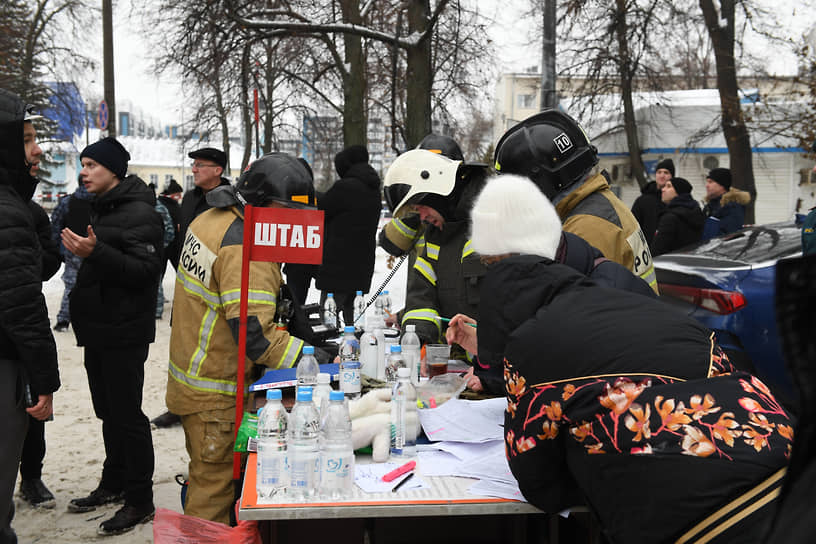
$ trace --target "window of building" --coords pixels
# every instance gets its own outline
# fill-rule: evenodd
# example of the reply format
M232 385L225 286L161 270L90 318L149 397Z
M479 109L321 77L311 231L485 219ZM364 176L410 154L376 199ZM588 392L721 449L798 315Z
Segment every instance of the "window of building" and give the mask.
M149 178L151 183L157 186L158 184L158 175L156 174L150 174Z
M517 97L517 107L523 109L531 109L535 107L535 94L518 94Z

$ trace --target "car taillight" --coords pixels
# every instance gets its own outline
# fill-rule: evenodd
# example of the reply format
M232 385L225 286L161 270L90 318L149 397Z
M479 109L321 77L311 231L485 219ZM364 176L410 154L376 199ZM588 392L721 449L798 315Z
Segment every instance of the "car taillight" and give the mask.
M660 284L659 287L661 295L679 299L707 310L718 314L725 315L738 311L747 305L747 301L742 293L730 291L683 286L667 284Z

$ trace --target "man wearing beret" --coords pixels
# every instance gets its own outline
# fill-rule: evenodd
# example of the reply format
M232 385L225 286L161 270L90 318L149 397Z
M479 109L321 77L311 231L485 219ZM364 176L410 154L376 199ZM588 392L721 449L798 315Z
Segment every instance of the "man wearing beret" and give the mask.
M62 230L62 243L67 250L83 259L70 300L70 313L78 345L84 346L84 360L95 414L101 420L105 455L101 479L98 485L88 496L71 500L68 506L69 512L86 513L106 504L124 501L124 506L111 518L101 523L98 532L103 535L122 533L154 517L152 486L154 455L149 421L141 409L144 377L144 364L155 335L154 312L162 256L163 222L155 208L155 195L137 176L126 176L130 155L116 139L107 137L86 147L80 155L82 170L80 174L86 189L96 196L92 204L91 223L84 232L73 232L69 227Z
M639 224L651 250L659 217L663 212L666 206L662 200L662 189L675 175L675 166L671 158L666 158L657 163L655 174L655 180L646 184L641 190L641 194L635 201L631 209L632 213Z
M731 171L726 168L715 168L710 171L706 179L706 204L703 210L707 220L703 235L703 240L713 237L734 232L742 228L744 222L745 208L751 201L751 197L749 193L732 187L732 178Z
M691 197L692 185L685 178L673 178L662 188L661 195L665 208L659 219L652 246L652 255L656 256L676 250L699 241L702 234L705 219L698 202Z

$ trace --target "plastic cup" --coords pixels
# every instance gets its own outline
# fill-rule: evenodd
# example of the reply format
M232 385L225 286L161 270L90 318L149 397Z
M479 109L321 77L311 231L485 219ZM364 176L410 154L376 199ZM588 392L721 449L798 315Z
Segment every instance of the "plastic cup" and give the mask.
M450 354L450 345L446 344L430 344L426 346L426 360L428 369L428 373L430 377L447 373L448 361Z

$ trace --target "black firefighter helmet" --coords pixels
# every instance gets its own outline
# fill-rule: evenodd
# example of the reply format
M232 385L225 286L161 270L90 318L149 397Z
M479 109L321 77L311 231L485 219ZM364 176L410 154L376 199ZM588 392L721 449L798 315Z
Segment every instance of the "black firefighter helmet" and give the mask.
M311 176L305 166L294 157L281 152L273 152L265 155L251 164L247 170L242 173L236 184L236 196L246 204L254 206L262 206L272 201L278 202L293 208L316 208L315 192Z
M496 147L494 158L494 168L500 174L509 173L530 177L547 197L551 199L571 185L582 180L598 162L597 149L592 145L581 127L572 117L557 109L549 109L532 116L508 130L501 138Z

